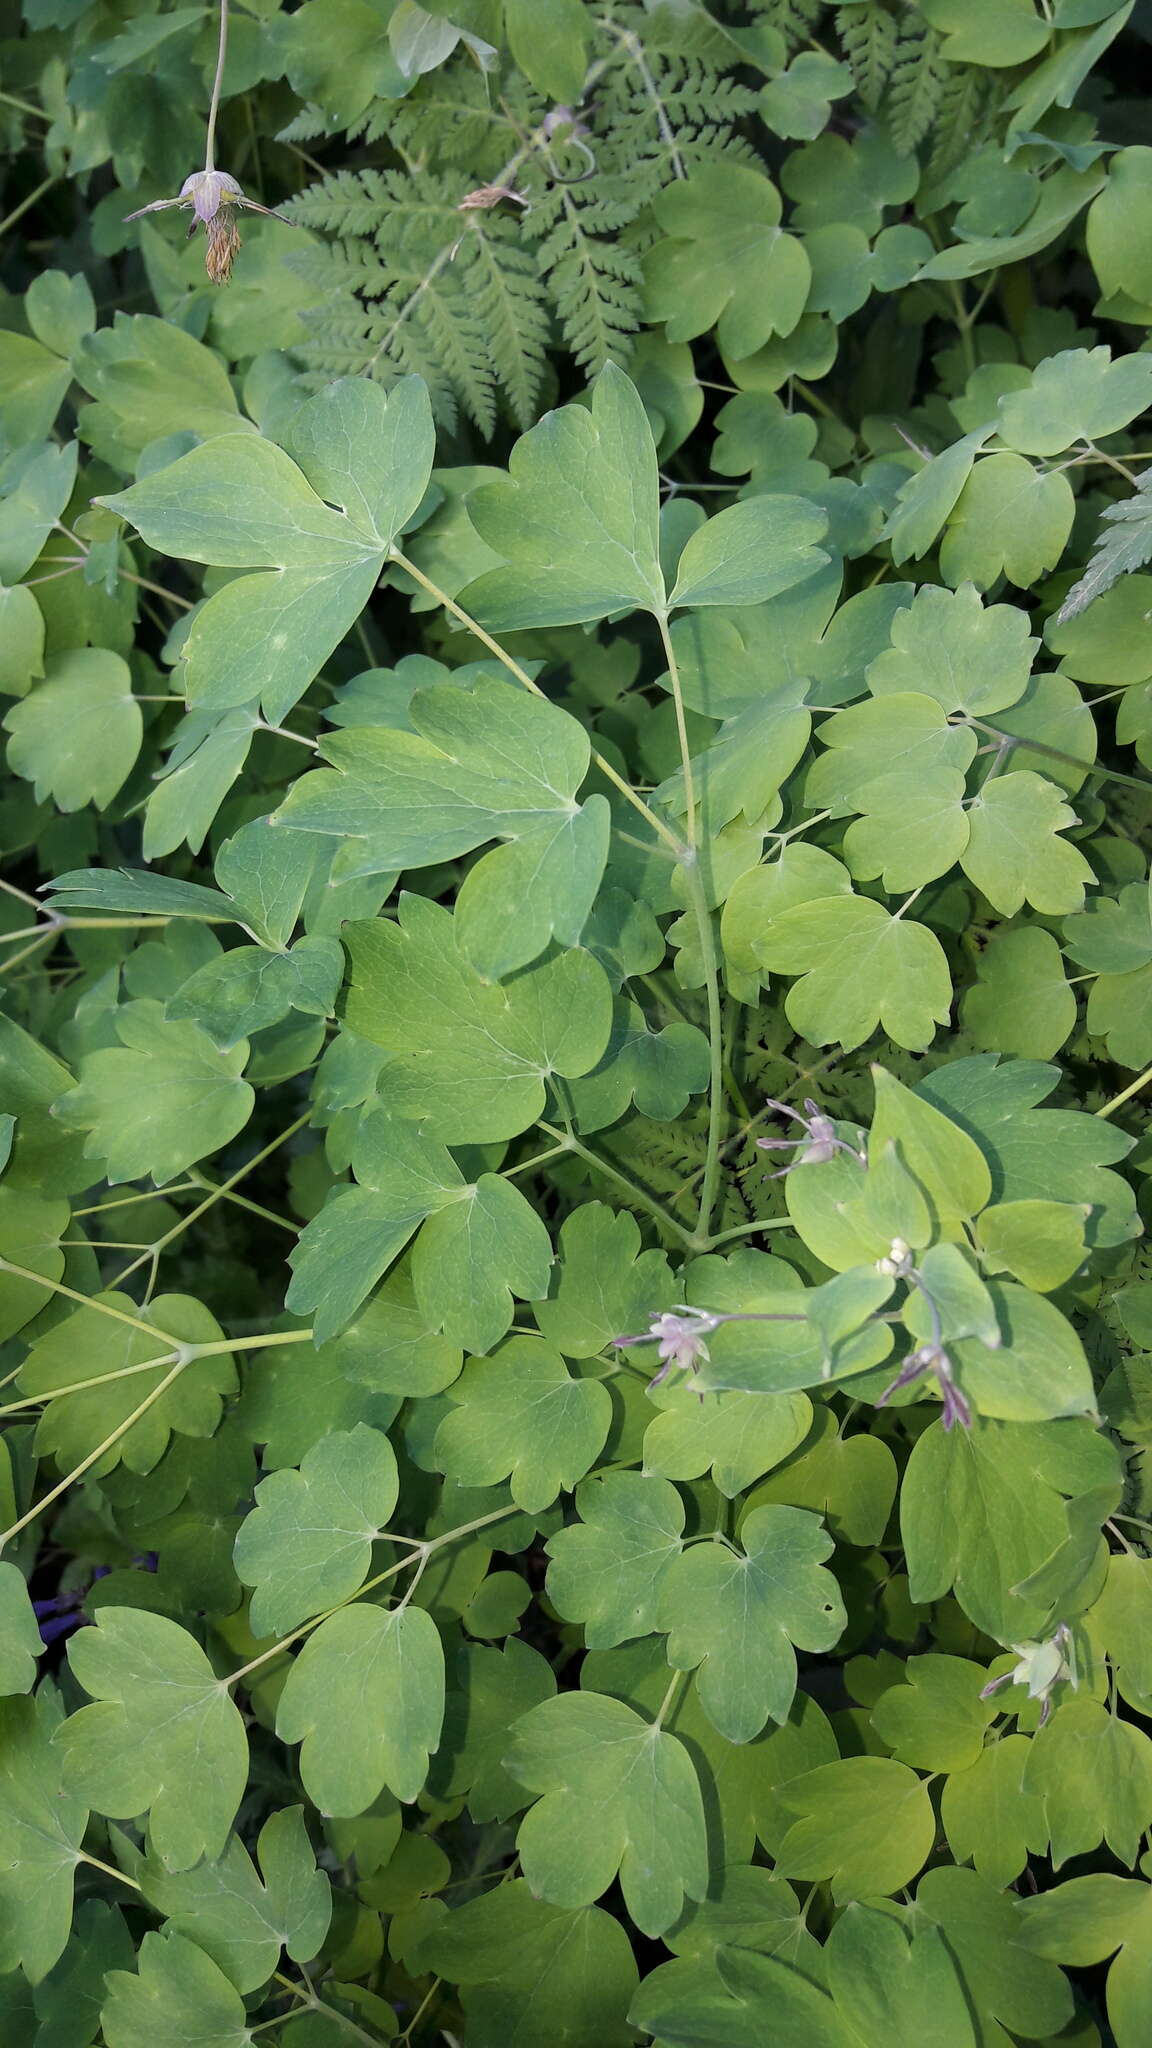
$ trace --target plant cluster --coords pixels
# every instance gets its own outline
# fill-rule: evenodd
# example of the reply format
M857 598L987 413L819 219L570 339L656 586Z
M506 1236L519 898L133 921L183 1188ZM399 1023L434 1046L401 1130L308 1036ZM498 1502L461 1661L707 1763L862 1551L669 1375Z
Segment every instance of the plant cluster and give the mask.
M0 2039L6 2048L433 2048L1011 2048L1147 2048L1152 2022L1152 1294L1142 1093L1152 1075L1152 151L1142 137L1152 18L1128 0L237 0L26 0L1 12L0 673L7 761L0 796Z

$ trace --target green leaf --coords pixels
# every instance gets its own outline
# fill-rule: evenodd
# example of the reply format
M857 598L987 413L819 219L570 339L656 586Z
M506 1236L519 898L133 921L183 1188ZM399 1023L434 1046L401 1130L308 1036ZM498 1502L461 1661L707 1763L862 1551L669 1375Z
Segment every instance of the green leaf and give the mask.
M571 1488L591 1466L606 1440L612 1405L606 1388L596 1381L572 1379L561 1357L538 1339L519 1337L509 1338L490 1359L473 1359L447 1395L453 1405L438 1429L434 1446L437 1465L461 1486L490 1486L510 1475L512 1496L518 1506L532 1513L549 1505L561 1490Z
M358 1590L370 1568L373 1542L388 1523L397 1500L399 1483L395 1457L386 1435L359 1423L354 1430L328 1433L303 1459L299 1471L274 1471L256 1488L256 1504L241 1526L233 1553L241 1581L254 1587L249 1623L258 1638L282 1635L310 1615L339 1604Z
M1027 1952L1024 1933L1025 1905L1010 1893L1000 1893L972 1871L941 1868L927 1873L917 1886L916 1909L939 1927L959 1967L970 2007L977 2013L993 2040L996 2020L1004 2031L1035 2041L1058 2035L1073 2016L1073 1995L1067 1979L1056 1967Z
M740 606L764 602L801 582L830 559L826 552L815 545L827 532L827 517L820 507L796 496L774 495L750 498L725 509L706 522L689 539L680 556L675 586L669 599L669 607L712 605Z
M964 995L962 1010L963 1022L976 1045L1027 1058L1046 1058L1058 1050L1070 1036L1076 1021L1076 998L1066 979L1060 948L1051 934L1035 926L995 932L977 962L978 983Z
M0 584L17 584L36 560L56 521L62 516L75 485L78 451L75 442L65 447L33 446L11 476L9 464L0 473Z
M1081 852L1056 836L1077 820L1052 783L1027 770L1002 775L982 789L969 811L970 838L960 857L964 870L1003 916L1013 916L1026 900L1045 915L1059 915L1082 908L1085 883L1094 880L1092 868Z
M246 2048L252 2039L242 2001L224 1973L202 1949L176 1932L146 1932L138 1956L138 1974L110 1971L101 2021L106 2048L152 2048L161 2039L172 2048Z
M65 1951L72 1919L73 1875L89 1816L86 1803L61 1783L60 1758L50 1741L61 1712L55 1692L49 1686L35 1698L10 1698L0 1701L0 1929L0 1965L6 1973L22 1967L30 1982L37 1985Z
M665 1385L651 1395L659 1412L644 1434L644 1471L675 1480L695 1479L710 1469L713 1483L730 1500L791 1455L806 1436L812 1419L812 1405L802 1392L776 1395L733 1391L704 1396L703 1401L690 1387Z
M986 1209L978 1220L977 1231L986 1266L1007 1269L1028 1288L1045 1294L1064 1284L1083 1263L1086 1253L1084 1231L1089 1205L1031 1200L997 1204Z
M882 1541L896 1496L899 1475L890 1449L880 1439L863 1434L841 1436L832 1412L821 1404L814 1411L811 1428L799 1448L758 1486L747 1505L754 1508L767 1501L783 1501L795 1507L810 1508L825 1518L834 1536L841 1541L865 1547Z
M1030 389L1006 393L998 404L997 435L1008 447L1028 456L1052 456L1082 441L1096 441L1119 430L1152 405L1152 363L1139 354L1128 355L1113 363L1109 348L1066 350L1041 361L1034 370Z
M1023 589L1058 564L1072 528L1075 504L1069 480L1057 471L1042 472L1020 455L1006 453L985 456L976 464L954 506L940 551L940 571L952 585L968 581L986 590L1002 575Z
M937 938L924 926L895 917L869 898L828 896L781 911L762 925L754 941L760 960L770 971L800 977L785 997L785 1010L796 1031L819 1046L837 1042L849 1051L868 1039L880 1023L897 1044L919 1050L931 1042L937 1025L947 1018L951 1001L951 983L946 960Z
M813 1651L830 1649L839 1639L847 1618L834 1580L820 1565L832 1553L832 1542L816 1518L794 1508L773 1505L755 1509L741 1526L742 1553L713 1544L697 1545L674 1558L660 1589L658 1626L669 1633L668 1658L674 1669L699 1669L697 1685L702 1704L720 1732L733 1742L749 1741L770 1718L779 1723L787 1719L796 1687L796 1660L791 1644Z
M401 898L399 923L352 924L346 935L353 968L346 1015L351 1029L400 1057L390 1065L389 1102L401 1115L427 1118L429 1130L451 1142L485 1143L515 1134L537 1120L545 1104L544 1078L553 1072L572 1079L592 1069L605 1047L611 1026L611 990L603 969L587 953L564 952L527 969L509 984L493 988L464 958L453 919L441 907L410 894Z
M514 58L528 79L546 96L562 105L575 104L584 96L587 63L588 17L579 0L505 0L505 30Z
M1133 232L1134 222L1143 227L1152 198L1152 148L1137 146L1119 149L1110 159L1107 180L1090 208L1086 228L1087 250L1105 296L1120 292L1143 303L1152 302L1152 264L1144 232Z
M522 1878L493 1888L437 1920L421 1938L413 1963L420 1971L431 1970L464 1987L462 2003L477 2042L498 2042L513 2028L525 2048L549 2048L560 2040L576 2048L624 2048L633 2037L624 2019L638 1976L627 1936L617 1919L593 1905L570 1912L533 1897Z
M583 1622L586 1648L601 1649L657 1630L661 1596L673 1564L680 1555L685 1508L676 1489L663 1479L632 1473L608 1473L587 1480L577 1489L576 1506L580 1519L552 1536L545 1547L551 1560L547 1580L548 1596L564 1618Z
M723 356L737 361L762 348L773 334L790 335L803 313L811 280L811 266L802 244L781 229L781 201L775 186L760 172L740 163L712 164L696 167L686 179L667 185L653 208L667 239L656 244L646 257L647 317L664 323L669 342L684 342L714 327Z
M1152 1742L1142 1729L1113 1715L1095 1701L1085 1698L1064 1700L1033 1740L1024 1778L1025 1787L1042 1801L1054 1869L1106 1841L1120 1861L1130 1867L1135 1863L1143 1833L1152 1819Z
M300 1771L306 1791L323 1813L350 1817L367 1811L385 1785L405 1802L416 1798L427 1777L429 1753L437 1747L444 1713L444 1662L439 1633L427 1612L415 1606L387 1610L360 1602L333 1615L311 1634L291 1667L277 1710L276 1732L284 1743L301 1742Z
M615 1336L641 1329L652 1315L671 1305L674 1283L665 1253L653 1249L641 1250L641 1232L633 1215L613 1211L601 1202L589 1202L574 1210L560 1226L558 1258L548 1300L535 1303L533 1312L543 1337L570 1358L591 1358L610 1344Z
M1030 1853L1044 1851L1048 1839L1039 1797L1024 1787L1024 1774L1031 1748L1030 1738L1011 1733L983 1748L968 1767L950 1774L942 1792L941 1813L949 1845L958 1862L972 1861L978 1873L999 1889L1008 1886L1022 1871Z
M962 1772L975 1765L983 1753L985 1731L998 1712L996 1704L979 1696L987 1674L983 1667L958 1657L930 1654L910 1658L905 1668L906 1681L885 1691L871 1713L872 1726L899 1760L925 1772Z
M389 871L449 859L499 837L507 842L504 850L473 870L459 896L461 942L466 955L483 974L496 980L535 959L554 937L563 945L577 944L602 875L607 849L607 806L598 795L581 808L574 800L591 758L588 737L566 712L505 682L481 676L471 692L445 685L415 692L410 707L411 730L363 725L326 739L323 751L335 765L300 779L277 817L297 830L364 842L358 857L364 872ZM513 899L521 905L522 917L509 921L505 906Z
M529 1888L553 1904L574 1907L592 1903L619 1876L629 1913L642 1932L654 1937L672 1925L681 1912L684 1896L703 1898L708 1879L704 1813L697 1776L688 1752L679 1741L617 1701L596 1693L565 1693L534 1708L515 1725L507 1765L513 1776L539 1797L520 1826L516 1844Z
M936 1234L951 1239L962 1238L962 1224L982 1210L992 1191L992 1177L980 1148L961 1125L878 1066L871 1070L876 1094L870 1141L872 1153L895 1141L903 1161L920 1186L931 1207Z
M1152 1041L1152 970L1146 965L1132 972L1115 975L1101 975L1094 984L1089 997L1086 1020L1089 1031L1105 1039L1110 1056L1122 1065L1137 1068L1146 1062Z
M893 615L890 647L868 667L868 688L877 697L913 692L933 698L947 714L963 713L983 718L1017 702L1026 688L1037 643L1029 634L1027 613L1008 605L984 606L974 586L970 582L951 592L929 584L920 590L911 605Z
M972 63L993 67L1011 67L1027 62L1045 48L1051 33L1049 22L1036 14L1029 0L923 0L921 11L932 26L944 34L941 56L949 63Z
M273 954L261 947L239 947L207 962L190 976L165 1008L168 1019L194 1021L224 1050L282 1021L293 1009L310 1016L329 1017L333 1012L344 969L343 953L335 938L306 937L287 952Z
M133 693L128 665L119 655L100 648L76 648L50 661L46 679L5 716L4 727L10 734L7 759L12 770L34 784L37 802L51 796L62 812L76 811L89 802L106 810L132 770L140 748L143 729L142 713Z
M1152 1614L1152 1561L1120 1552L1109 1557L1107 1579L1102 1593L1089 1611L1088 1624L1097 1640L1102 1641L1122 1692L1136 1702L1152 1691L1152 1633L1148 1630Z
M525 1804L524 1793L502 1766L509 1726L521 1715L556 1692L556 1680L545 1658L521 1641L512 1637L502 1650L467 1644L458 1651L446 1701L443 1736L430 1771L430 1786L439 1797L467 1797L470 1814L478 1822L505 1819Z
M0 587L0 693L24 697L36 679L44 675L45 625L43 615L32 591L20 585L10 588Z
M897 2048L919 2048L934 2036L959 2048L976 2048L978 2034L956 1963L938 1929L924 1926L909 1939L906 1930L884 1911L851 1904L835 1924L826 1947L827 1980L832 1999L851 2032L868 2048L873 2042L890 2041Z
M460 1198L427 1219L418 1236L412 1258L412 1274L418 1305L431 1328L441 1331L449 1342L480 1354L491 1351L507 1331L514 1317L514 1296L535 1301L547 1292L553 1260L552 1245L546 1226L521 1191L496 1174L483 1174Z
M185 1295L161 1295L142 1309L131 1297L115 1290L94 1295L90 1304L66 1314L34 1342L20 1370L21 1393L46 1402L37 1426L37 1451L54 1457L66 1471L83 1461L165 1382L180 1359L180 1345L223 1345L223 1331L202 1303ZM236 1369L231 1355L223 1348L211 1356L187 1359L165 1394L112 1444L92 1469L97 1478L109 1473L122 1461L130 1471L149 1473L163 1456L173 1432L193 1438L209 1439L219 1426L224 1400L236 1390ZM103 1379L107 1381L70 1394L71 1385ZM135 1324L155 1324L154 1336ZM117 1320L117 1315L134 1317L134 1323Z
M105 1605L95 1627L83 1629L69 1644L69 1661L76 1678L97 1703L83 1707L60 1726L55 1739L64 1752L64 1783L100 1812L115 1818L132 1818L149 1810L151 1849L168 1870L181 1870L221 1852L247 1780L248 1751L242 1716L220 1686L204 1652L189 1634L163 1615Z
M975 1625L1001 1642L1025 1641L1041 1634L1054 1608L1071 1599L1084 1576L1083 1567L1073 1560L1051 1589L1027 1593L1024 1583L1050 1559L1058 1558L1069 1539L1071 1504L1095 1490L1120 1487L1115 1450L1088 1422L1077 1420L1015 1424L978 1419L971 1430L946 1432L936 1423L919 1438L910 1457L901 1490L901 1525L913 1602L936 1599L953 1586L960 1605Z
M114 1026L121 1045L97 1050L79 1062L79 1084L58 1102L54 1114L69 1128L88 1132L84 1156L101 1161L106 1178L114 1185L150 1174L158 1186L176 1177L189 1165L214 1153L236 1136L247 1122L255 1099L253 1088L240 1077L250 1052L246 1039L224 1053L196 1023L169 1021L160 1002L142 999L119 1008Z
M190 1869L175 1874L150 1861L141 1867L141 1884L147 1901L166 1918L172 1933L194 1943L206 1953L241 1994L261 1990L277 1965L283 1947L295 1961L305 1962L318 1953L328 1930L332 1907L330 1882L317 1868L299 1806L275 1811L261 1829L257 1844L263 1882L241 1840L232 1835L220 1859L202 1861Z
M29 1692L36 1680L38 1659L44 1648L24 1577L15 1565L7 1561L0 1561L0 1694L11 1695Z
M877 1756L856 1756L806 1772L783 1787L778 1796L794 1819L778 1849L777 1867L783 1876L830 1881L836 1902L896 1892L911 1882L931 1851L937 1824L927 1792L920 1779L902 1764Z
M387 393L367 376L337 378L293 414L287 436L288 449L317 495L341 509L357 528L388 548L413 516L427 491L435 453L435 434L427 386L416 376L399 379Z
M741 1950L719 1948L715 1956L686 1958L660 1966L645 1978L629 2014L635 2025L657 2033L667 2048L756 2048L769 2037L782 2048L853 2048L856 2044L826 1993L783 1962Z
M511 455L508 480L482 486L469 497L469 517L482 538L508 565L484 574L461 593L461 604L493 633L601 619L618 610L638 608L662 614L666 600L659 558L657 462L651 429L638 393L621 371L609 364L593 387L590 407L573 404L551 413L518 441Z
M51 893L51 907L88 909L102 912L193 918L207 922L226 922L232 919L235 909L221 892L193 883L139 869L108 870L88 868L68 871L46 885Z

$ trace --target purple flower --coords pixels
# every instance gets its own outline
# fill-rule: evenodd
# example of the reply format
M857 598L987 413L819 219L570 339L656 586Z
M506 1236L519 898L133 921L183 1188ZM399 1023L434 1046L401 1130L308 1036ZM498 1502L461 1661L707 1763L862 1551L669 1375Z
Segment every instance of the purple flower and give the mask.
M769 1177L781 1178L803 1164L823 1163L833 1158L838 1151L845 1151L862 1165L866 1164L866 1154L839 1137L833 1120L821 1111L816 1102L805 1098L803 1114L774 1099L768 1099L768 1106L802 1125L805 1135L794 1139L756 1139L759 1149L788 1149L798 1145L802 1148L791 1164Z
M700 1361L708 1362L710 1356L706 1341L706 1336L727 1318L720 1315L679 1303L673 1311L654 1314L648 1331L635 1335L625 1335L613 1339L614 1345L621 1347L653 1341L657 1342L659 1359L663 1361L660 1371L651 1379L650 1385L659 1385L673 1368L694 1372Z
M956 1383L950 1358L942 1346L930 1342L907 1355L897 1376L878 1398L877 1406L884 1406L896 1391L930 1373L935 1377L942 1397L943 1407L942 1422L946 1432L958 1423L967 1430L972 1427L972 1413L967 1401Z

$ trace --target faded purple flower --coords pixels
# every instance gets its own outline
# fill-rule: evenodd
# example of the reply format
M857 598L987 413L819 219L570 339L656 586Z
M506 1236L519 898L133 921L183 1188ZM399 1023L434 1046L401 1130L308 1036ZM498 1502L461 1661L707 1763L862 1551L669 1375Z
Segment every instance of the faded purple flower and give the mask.
M950 1358L942 1346L929 1342L907 1355L897 1376L878 1398L877 1406L884 1406L896 1391L930 1373L935 1377L942 1397L943 1407L942 1422L946 1432L958 1423L967 1430L972 1427L972 1413L967 1401L956 1383Z
M659 1385L673 1368L694 1372L699 1362L710 1360L706 1338L725 1318L721 1315L679 1303L673 1310L654 1315L649 1329L643 1333L618 1337L612 1340L618 1348L653 1341L657 1342L661 1368L651 1381L651 1385Z
M190 174L175 197L152 202L125 217L128 222L159 211L178 209L190 211L192 216L187 235L193 235L198 225L204 225L207 237L207 269L212 282L225 283L231 271L233 258L240 245L240 235L235 224L234 209L245 209L293 225L285 216L247 197L235 177L218 170L207 168Z
M773 1139L760 1138L755 1141L760 1149L787 1149L800 1146L799 1154L789 1165L769 1177L780 1178L804 1164L825 1163L839 1151L846 1152L862 1165L866 1164L866 1153L839 1137L832 1119L822 1112L814 1101L807 1098L802 1113L775 1099L768 1099L767 1106L791 1118L803 1126L805 1137Z

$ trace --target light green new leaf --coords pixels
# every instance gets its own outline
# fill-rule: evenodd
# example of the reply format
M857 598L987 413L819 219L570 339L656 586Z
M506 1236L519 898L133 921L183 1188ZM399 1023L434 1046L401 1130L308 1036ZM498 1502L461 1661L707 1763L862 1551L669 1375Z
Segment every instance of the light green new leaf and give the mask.
M411 1270L417 1301L429 1327L442 1332L449 1342L478 1354L488 1353L506 1333L514 1317L514 1297L536 1301L547 1292L554 1254L547 1228L522 1191L497 1174L482 1174L473 1186L425 1221L413 1249Z
M500 987L488 984L464 957L451 913L428 900L405 894L397 924L383 919L348 927L346 939L353 967L346 1019L352 1030L399 1056L389 1067L389 1103L400 1115L425 1118L427 1128L450 1143L484 1143L516 1134L540 1117L545 1101L545 1077L554 1072L572 1078L591 1070L603 1051L611 1029L612 993L604 970L590 955L575 950L544 960Z
M985 456L976 464L956 502L940 550L940 571L953 586L968 581L987 590L1002 575L1024 589L1057 565L1069 538L1076 505L1068 478L1057 471L1042 472L1021 455L1006 453Z
M593 1477L581 1484L575 1501L580 1520L558 1531L545 1545L551 1561L547 1578L548 1596L564 1618L583 1622L587 1649L602 1649L657 1630L661 1592L674 1560L680 1556L685 1511L679 1493L666 1480L646 1475L620 1472Z
M1081 1342L1069 1323L1049 1301L1012 1282L991 1281L987 1289L1002 1335L999 1347L989 1351L984 1342L966 1336L952 1343L950 1352L963 1390L979 1413L1011 1422L1033 1422L1096 1412L1092 1376ZM921 1301L906 1310L907 1325L922 1343L931 1338L930 1320ZM938 1247L959 1257L952 1247Z
M10 1696L30 1691L36 1679L38 1659L44 1647L23 1574L8 1560L0 1562L0 1695Z
M85 1459L171 1376L182 1343L213 1345L223 1342L223 1331L208 1310L195 1297L161 1295L143 1308L127 1294L109 1290L95 1295L90 1304L67 1314L35 1341L19 1372L21 1393L46 1403L37 1425L36 1449L70 1469ZM210 1439L219 1425L224 1400L236 1390L236 1370L230 1353L225 1351L186 1361L166 1392L112 1445L92 1469L98 1479L122 1462L133 1472L149 1473L163 1456L173 1432L193 1438ZM155 1325L155 1334L118 1319L118 1314ZM69 1393L72 1384L106 1378L108 1383Z
M927 1859L934 1842L937 1821L923 1781L904 1765L882 1757L862 1755L818 1767L781 1786L777 1796L794 1819L778 1849L777 1868L782 1876L830 1881L836 1902L894 1893L910 1883Z
M643 1933L658 1937L679 1917L685 1896L702 1899L709 1883L704 1811L697 1774L686 1747L620 1702L597 1693L562 1693L532 1710L514 1725L506 1764L514 1777L540 1797L521 1824L516 1843L530 1889L556 1905L576 1907L592 1903L619 1876L628 1912Z
M733 505L708 520L689 539L680 556L676 583L669 600L669 608L708 605L742 606L764 602L801 582L830 560L828 554L815 544L827 533L828 519L822 508L802 498L780 494L754 497Z
M247 1123L256 1095L241 1076L250 1051L246 1039L224 1053L196 1023L167 1019L162 1002L149 999L122 1005L115 1014L115 1028L122 1045L100 1049L79 1061L79 1083L54 1105L54 1114L68 1129L88 1131L84 1156L101 1161L106 1177L113 1185L150 1175L159 1186L228 1143Z
M439 1633L429 1614L414 1605L390 1610L360 1602L333 1615L310 1636L291 1668L277 1708L277 1734L284 1743L302 1743L300 1770L305 1789L323 1814L350 1817L366 1812L385 1785L401 1800L413 1801L426 1781L429 1753L438 1746L444 1710L444 1657Z
M747 1506L754 1510L764 1502L780 1501L797 1508L811 1509L824 1518L834 1536L844 1542L866 1548L882 1541L897 1492L898 1472L890 1449L878 1438L861 1432L841 1437L833 1412L821 1402L814 1411L811 1429L802 1445L756 1488Z
M961 1124L878 1066L871 1071L875 1090L875 1106L868 1151L881 1153L890 1142L898 1144L902 1161L919 1185L931 1207L936 1235L951 1239L963 1238L963 1225L982 1210L992 1194L992 1178L987 1161L979 1145Z
M1086 1622L1095 1640L1103 1644L1121 1690L1137 1704L1152 1691L1152 1560L1125 1553L1115 1553L1109 1558L1106 1585L1090 1611Z
M912 604L893 615L890 646L868 667L868 689L877 697L911 692L934 698L947 714L962 712L982 718L1017 702L1026 689L1038 642L1028 634L1028 614L1010 605L985 606L971 583L951 592L929 584L918 592Z
M977 960L978 981L964 995L961 1015L967 1032L978 1046L1026 1058L1048 1058L1064 1044L1076 1024L1076 998L1066 978L1060 947L1052 934L1035 926L995 932Z
M833 1552L833 1541L815 1517L790 1506L771 1505L755 1509L743 1522L740 1536L744 1555L719 1544L697 1544L673 1559L659 1594L657 1627L668 1632L668 1661L675 1669L698 1669L697 1686L702 1705L721 1734L734 1743L749 1742L769 1720L785 1722L796 1690L796 1660L792 1644L811 1651L829 1650L838 1641L845 1625L845 1610L835 1581L821 1564Z
M461 592L460 603L493 632L586 622L623 610L664 611L665 589L659 558L657 459L651 429L639 395L624 373L610 363L594 384L590 407L572 404L548 414L518 441L511 454L508 480L481 486L468 498L469 517L482 538L509 566L489 571Z
M1085 884L1095 880L1092 868L1079 849L1056 836L1078 821L1054 784L1037 774L1024 770L1004 774L985 786L969 810L970 836L960 858L963 869L1002 916L1014 916L1026 900L1044 915L1060 915L1082 909Z
M46 679L7 714L3 724L11 736L6 754L12 771L33 783L38 803L51 796L60 810L71 813L89 803L106 810L134 766L141 743L143 724L141 709L133 695L128 664L118 655L103 648L71 648L50 662Z
M1105 1840L1120 1861L1131 1867L1135 1863L1143 1833L1152 1822L1152 1741L1142 1729L1109 1713L1104 1706L1088 1698L1068 1698L1061 1703L1046 1726L1035 1734L1024 1776L1025 1788L1042 1800L1054 1868L1059 1869L1069 1858L1086 1854Z
M1140 353L1128 354L1113 364L1109 348L1066 350L1042 360L1034 371L1030 388L1005 394L998 404L997 433L1006 446L1027 456L1053 456L1081 441L1093 442L1119 430L1152 405L1152 358Z
M817 809L883 810L880 790L891 793L893 778L900 777L896 800L913 793L925 779L954 774L963 780L979 744L974 732L948 723L947 685L938 671L937 692L885 687L886 671L896 684L915 658L911 641L907 653L895 646L873 663L868 677L875 696L838 712L819 727L822 752L807 770L804 789L805 803ZM925 672L933 672L925 657Z
M1026 1288L1048 1294L1073 1276L1086 1257L1085 1225L1091 1212L1089 1204L1027 1200L991 1205L978 1219L977 1232L986 1269L1010 1271Z
M543 1337L570 1358L591 1358L618 1336L645 1328L652 1315L671 1305L675 1286L666 1255L654 1249L643 1250L639 1225L629 1212L614 1212L601 1202L588 1202L571 1213L560 1227L559 1254L549 1300L536 1302L533 1313Z
M252 2039L241 1998L220 1968L196 1943L175 1932L146 1932L138 1956L138 1974L109 1971L101 2022L106 2048L156 2048L161 2040L167 2048L247 2048Z
M881 1024L897 1044L918 1051L931 1042L937 1025L948 1018L952 992L948 963L938 940L926 927L891 915L882 905L864 897L827 897L784 911L765 924L758 936L758 951L764 966L773 972L801 977L785 997L785 1011L795 1030L818 1046L839 1043L848 1051L863 1043Z
M446 1395L453 1405L440 1425L435 1438L435 1463L456 1483L469 1487L491 1486L510 1476L512 1496L518 1506L533 1513L549 1505L561 1490L569 1489L587 1472L604 1444L611 1418L611 1400L606 1388L596 1380L571 1378L562 1358L540 1340L519 1336L508 1339L491 1357L472 1360Z
M37 1698L0 1699L0 1968L6 1973L22 1968L31 1983L37 1984L56 1963L67 1943L72 1920L73 1873L88 1820L88 1805L61 1784L60 1755L50 1743L61 1715L54 1688L42 1689Z
M220 1855L248 1777L248 1746L241 1715L219 1683L203 1650L185 1630L161 1614L108 1605L101 1608L97 1625L80 1631L69 1643L69 1661L76 1678L97 1703L82 1708L61 1725L54 1739L64 1752L64 1783L100 1812L114 1818L132 1818L150 1809L150 1840L154 1853L169 1870L187 1869L202 1857Z
M1024 1773L1031 1749L1030 1738L1015 1734L1005 1736L981 1750L968 1768L951 1772L943 1789L940 1811L949 1843L957 1863L972 1861L977 1872L998 1888L1006 1887L1020 1874L1031 1852L1043 1852L1048 1842L1041 1800L1023 1786Z
M329 1880L316 1866L300 1806L275 1811L261 1829L257 1846L263 1882L240 1838L231 1835L222 1856L174 1874L150 1860L141 1867L140 1879L146 1900L169 1922L172 1932L191 1941L207 1954L241 1994L256 1991L267 1983L285 1947L293 1959L305 1963L319 1951L327 1933L333 1904Z
M249 1622L257 1639L285 1634L306 1617L334 1606L357 1591L369 1571L373 1542L387 1524L397 1501L399 1484L395 1455L386 1436L362 1423L350 1431L335 1431L323 1437L302 1461L299 1471L285 1469L271 1473L256 1489L256 1505L241 1525L233 1551L237 1572L244 1584L254 1587Z
M665 1384L650 1396L659 1412L644 1433L644 1473L656 1473L672 1480L694 1479L710 1469L714 1485L730 1500L788 1457L806 1437L812 1418L812 1404L804 1393L771 1394L730 1391L699 1398L693 1387Z
M981 1691L988 1674L983 1667L963 1658L930 1654L910 1658L904 1668L906 1682L888 1688L872 1710L872 1726L900 1761L927 1772L962 1772L974 1766L983 1752L985 1731L999 1710L995 1700L982 1700Z
M763 347L773 334L791 334L803 313L811 282L811 266L803 244L781 229L782 202L774 185L762 172L732 161L695 167L686 179L666 186L653 208L667 239L656 244L646 257L647 319L664 323L669 342L684 342L714 327L724 358L739 361Z

